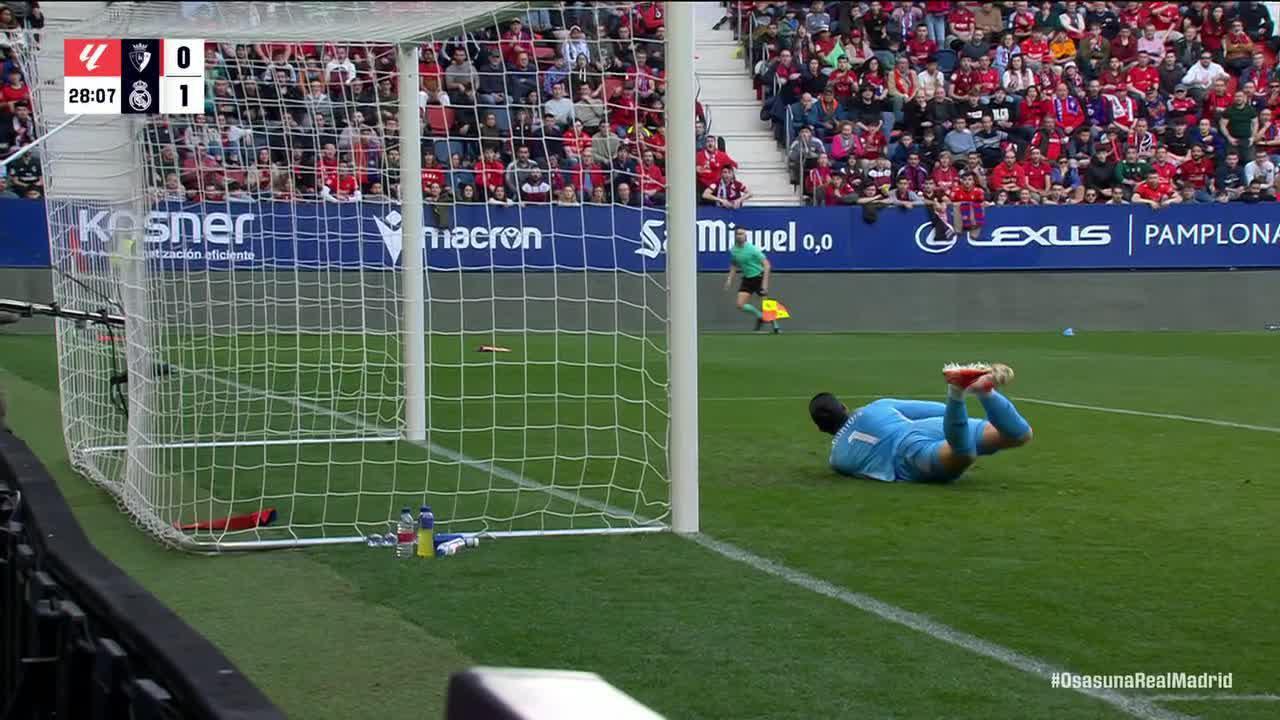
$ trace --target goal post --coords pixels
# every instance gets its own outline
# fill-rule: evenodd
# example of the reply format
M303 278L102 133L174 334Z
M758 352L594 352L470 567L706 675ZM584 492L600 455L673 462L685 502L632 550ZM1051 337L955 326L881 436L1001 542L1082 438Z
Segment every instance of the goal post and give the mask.
M670 187L667 204L668 264L671 382L671 445L672 525L678 534L699 532L697 301L695 130L692 119L696 117L696 92L693 65L695 54L694 3L673 0L667 3L667 57L674 61L669 65L667 103L670 152L666 163Z
M432 505L443 530L513 537L698 530L697 362L693 16L690 4L671 2L640 20L634 3L238 2L115 4L98 18L45 31L23 52L40 129L56 301L64 307L124 314L124 331L58 321L63 430L74 466L111 493L146 532L169 544L199 550L259 549L356 542L385 529L403 506ZM64 125L60 83L63 39L198 37L206 42L204 114L135 119L94 115ZM585 69L563 63L575 52L588 56ZM566 87L590 96L566 105ZM597 120L584 131L577 114Z

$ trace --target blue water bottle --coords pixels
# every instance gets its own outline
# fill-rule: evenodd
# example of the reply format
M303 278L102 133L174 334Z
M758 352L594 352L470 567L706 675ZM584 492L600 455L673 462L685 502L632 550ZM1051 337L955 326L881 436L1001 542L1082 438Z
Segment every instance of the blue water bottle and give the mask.
M417 555L421 558L435 558L434 547L434 515L430 507L424 504L420 509L417 532Z

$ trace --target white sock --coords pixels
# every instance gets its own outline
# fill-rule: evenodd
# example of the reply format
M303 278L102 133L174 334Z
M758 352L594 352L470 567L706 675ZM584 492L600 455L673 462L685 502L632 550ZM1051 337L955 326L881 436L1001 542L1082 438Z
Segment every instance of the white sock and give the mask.
M964 398L964 389L949 384L948 386L947 396L949 400L960 400Z

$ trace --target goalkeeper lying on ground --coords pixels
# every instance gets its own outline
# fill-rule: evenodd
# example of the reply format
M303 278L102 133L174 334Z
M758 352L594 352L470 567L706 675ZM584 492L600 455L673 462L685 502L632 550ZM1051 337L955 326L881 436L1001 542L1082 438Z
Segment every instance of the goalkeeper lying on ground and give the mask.
M1013 379L1013 370L1005 365L948 365L943 371L948 386L947 403L881 399L850 412L832 393L821 393L810 400L810 416L819 429L834 436L829 462L832 468L845 475L866 477L887 482L950 482L958 478L978 457L1029 443L1032 437L1032 429L1009 400L995 390ZM986 412L986 419L968 419L964 396L975 393Z

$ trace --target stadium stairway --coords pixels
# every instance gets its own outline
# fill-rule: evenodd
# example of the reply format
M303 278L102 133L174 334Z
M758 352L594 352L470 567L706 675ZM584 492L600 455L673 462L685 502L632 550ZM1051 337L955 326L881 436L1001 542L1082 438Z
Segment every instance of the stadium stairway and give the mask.
M750 72L742 56L741 45L735 40L729 23L719 30L711 30L725 12L718 1L697 2L695 13L696 36L695 63L699 99L708 117L709 132L724 139L726 151L739 163L738 177L748 186L753 196L748 202L748 206L795 206L801 204L799 193L790 185L785 157L773 137L769 124L760 120L761 103L756 97Z

